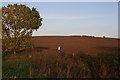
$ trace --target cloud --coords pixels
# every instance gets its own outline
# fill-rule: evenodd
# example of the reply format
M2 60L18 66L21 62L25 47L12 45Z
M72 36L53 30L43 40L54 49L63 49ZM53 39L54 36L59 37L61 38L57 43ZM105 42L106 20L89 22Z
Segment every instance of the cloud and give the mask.
M46 15L48 16L43 16L44 19L49 19L47 20L52 19L56 20L54 19L61 20L77 20L90 19L94 19L104 17L102 16L75 16L77 15L73 16L75 15L71 16L63 16L65 15L60 16L62 15L54 16L49 15L51 16Z

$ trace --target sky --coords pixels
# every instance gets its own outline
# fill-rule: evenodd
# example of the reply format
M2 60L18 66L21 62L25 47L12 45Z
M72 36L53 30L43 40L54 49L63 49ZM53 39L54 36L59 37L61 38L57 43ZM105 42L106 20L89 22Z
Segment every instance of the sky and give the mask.
M116 37L118 37L118 3L116 2L20 2L22 3L18 2L4 2L3 1L2 6L6 6L8 3L11 4L17 3L18 4L24 4L30 7L30 8L34 7L38 10L40 14L43 19L42 23L43 23L41 27L38 30L33 32L33 36L53 36L51 35L60 36L78 35L82 35L99 36Z
M120 16L118 16L118 38L120 38ZM118 12L120 15L120 1L118 4L119 7L118 8Z
M120 0L2 0L2 2L118 2Z

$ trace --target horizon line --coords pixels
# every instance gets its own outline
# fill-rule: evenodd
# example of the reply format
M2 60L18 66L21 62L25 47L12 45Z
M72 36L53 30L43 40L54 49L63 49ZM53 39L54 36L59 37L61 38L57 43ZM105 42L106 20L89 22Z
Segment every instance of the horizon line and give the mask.
M100 38L111 38L120 39L119 37L115 37L105 36L99 36L87 35L32 35L32 37L53 37L51 36L56 37L91 37L95 38L93 37Z

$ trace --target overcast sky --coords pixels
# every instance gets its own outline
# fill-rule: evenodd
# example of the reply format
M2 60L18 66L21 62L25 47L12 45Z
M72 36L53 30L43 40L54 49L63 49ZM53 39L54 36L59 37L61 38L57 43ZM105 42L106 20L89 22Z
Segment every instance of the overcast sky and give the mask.
M118 3L116 2L23 2L21 3L17 2L17 4L24 4L30 7L34 7L39 11L41 16L42 16L43 20L43 25L38 30L33 33L33 36L37 36L54 35L66 35L64 36L73 35L84 35L103 36L114 37L118 37ZM3 1L2 6L6 6L8 3L5 3ZM13 3L11 3L11 4L15 4ZM10 3L9 1L9 5Z

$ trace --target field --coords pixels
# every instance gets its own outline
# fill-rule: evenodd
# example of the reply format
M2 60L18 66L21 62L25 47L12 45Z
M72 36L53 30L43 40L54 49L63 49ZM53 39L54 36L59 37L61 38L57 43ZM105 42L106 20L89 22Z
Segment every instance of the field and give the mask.
M75 36L48 36L43 36L39 37L35 36L37 37L32 37L32 42L33 46L32 48L14 55L15 54L11 54L7 56L3 57L3 78L119 78L119 72L120 68L118 60L118 53L120 50L120 49L118 46L118 39L112 38L89 37L83 36L85 37ZM58 52L57 47L60 46L61 46L62 50L60 53Z
M54 54L52 53L56 54L55 53L57 54L58 53L57 48L59 46L61 46L62 50L62 52L69 53L69 54L83 52L87 54L93 55L100 54L105 54L103 53L110 54L117 54L118 44L118 40L116 39L102 38L86 37L69 37L63 36L65 37L33 37L32 41L33 43L34 48L35 46L35 51L38 51L35 53L41 53L45 54L43 53Z

